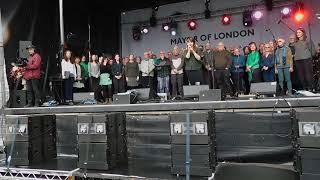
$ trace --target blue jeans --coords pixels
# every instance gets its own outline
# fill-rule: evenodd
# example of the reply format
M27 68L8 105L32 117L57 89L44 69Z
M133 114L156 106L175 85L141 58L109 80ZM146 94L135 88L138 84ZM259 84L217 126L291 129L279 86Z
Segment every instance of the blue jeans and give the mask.
M288 67L286 68L278 68L278 74L279 84L282 90L284 89L284 80L285 80L287 84L287 88L290 94L292 91L292 85L291 81L289 68Z
M169 76L165 76L167 77L159 77L157 78L158 82L158 93L169 93Z

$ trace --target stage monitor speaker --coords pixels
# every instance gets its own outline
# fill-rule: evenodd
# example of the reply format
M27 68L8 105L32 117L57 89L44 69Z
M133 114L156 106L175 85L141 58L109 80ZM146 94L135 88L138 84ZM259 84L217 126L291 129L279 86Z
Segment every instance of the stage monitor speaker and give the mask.
M250 92L251 94L264 95L276 95L277 86L277 82L264 82L260 83L251 83Z
M132 92L135 92L137 96L137 98L135 99L140 100L148 100L149 98L149 96L150 88L142 88L138 89L133 89Z
M136 93L134 92L130 92L132 93L122 93L114 94L113 97L113 103L116 104L133 104L135 99L136 99Z
M94 92L83 92L81 93L75 93L73 94L74 98L74 102L79 103L86 100L94 100Z
M23 108L27 103L27 95L26 90L17 90L13 97L13 101L12 106L14 108Z
M203 91L209 90L209 86L207 85L187 85L183 86L184 93L184 97L199 97L200 92Z
M28 50L26 49L27 47L32 45L32 42L30 41L19 41L19 57L22 58L28 58L29 56Z
M211 90L206 90L200 91L199 96L199 101L221 101L221 89L209 89Z

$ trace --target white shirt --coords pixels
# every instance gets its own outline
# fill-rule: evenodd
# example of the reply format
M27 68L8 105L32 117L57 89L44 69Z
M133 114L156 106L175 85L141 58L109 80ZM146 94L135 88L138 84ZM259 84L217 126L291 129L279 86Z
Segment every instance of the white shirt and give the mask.
M73 64L69 61L67 61L63 59L61 62L62 74L62 78L65 79L66 79L65 72L69 72L70 74L69 78L70 77L75 77L76 75L76 70L74 64Z
M176 69L181 65L182 61L181 57L174 59L173 57L172 61L173 67ZM177 73L174 72L174 68L173 70L172 68L171 73L172 74L183 74L183 69L181 69L178 71L177 72Z

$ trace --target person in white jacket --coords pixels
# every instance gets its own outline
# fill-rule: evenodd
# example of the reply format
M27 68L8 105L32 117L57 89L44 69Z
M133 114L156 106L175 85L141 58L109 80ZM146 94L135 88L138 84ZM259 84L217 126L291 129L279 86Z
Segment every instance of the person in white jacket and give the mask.
M65 103L70 104L68 105L73 105L73 83L76 77L76 71L72 57L72 54L70 50L66 50L64 54L64 58L61 62L62 76L64 87L64 99Z

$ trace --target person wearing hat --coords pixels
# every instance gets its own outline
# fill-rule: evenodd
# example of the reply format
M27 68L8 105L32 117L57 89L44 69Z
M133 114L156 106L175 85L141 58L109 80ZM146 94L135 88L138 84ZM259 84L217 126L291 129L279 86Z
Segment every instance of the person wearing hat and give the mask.
M33 45L31 45L26 48L28 50L29 54L28 62L25 71L23 78L26 80L27 90L27 103L26 107L30 107L35 106L37 107L40 106L41 98L40 89L39 91L39 86L41 74L41 57L35 50L36 47Z

